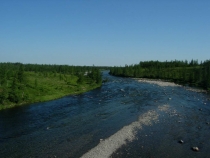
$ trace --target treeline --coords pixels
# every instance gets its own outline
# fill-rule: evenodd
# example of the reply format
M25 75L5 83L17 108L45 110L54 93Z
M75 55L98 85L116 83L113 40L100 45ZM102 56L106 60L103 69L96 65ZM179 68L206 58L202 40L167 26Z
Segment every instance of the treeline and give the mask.
M100 86L102 82L102 78L101 73L98 67L92 66L79 66L57 65L45 65L33 64L11 63L0 63L0 105L9 104L16 104L37 101L36 97L44 97L41 95L45 95L45 93L49 96L50 94L55 96L55 94L60 97L59 90L62 91L62 94L65 95L71 92L78 91L81 89L84 91L92 88L91 87L95 87ZM100 67L101 69L105 67Z
M176 61L167 61L163 62L157 61L150 61L140 62L139 64L131 65L125 65L125 67L112 67L110 70L110 74L117 76L128 77L145 78L160 79L169 80L178 83L183 84L187 84L191 86L201 87L208 90L210 89L210 60L206 60L206 61L200 63L199 64L197 60L191 60L189 63L187 60L183 61L179 61L175 60Z

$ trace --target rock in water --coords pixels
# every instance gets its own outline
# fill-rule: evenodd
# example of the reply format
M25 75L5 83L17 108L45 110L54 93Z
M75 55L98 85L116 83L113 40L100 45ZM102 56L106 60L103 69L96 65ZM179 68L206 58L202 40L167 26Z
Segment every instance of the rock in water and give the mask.
M182 140L180 140L179 143L183 144L185 142Z
M199 148L197 147L192 147L192 150L195 151L199 151Z

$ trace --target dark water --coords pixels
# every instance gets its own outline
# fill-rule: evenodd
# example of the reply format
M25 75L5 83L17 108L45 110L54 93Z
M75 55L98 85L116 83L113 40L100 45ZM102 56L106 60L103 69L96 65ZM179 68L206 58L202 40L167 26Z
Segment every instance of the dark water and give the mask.
M154 109L158 106L168 104L171 108L171 113L165 114L160 113L159 122L151 126L146 126L139 130L136 136L138 139L123 146L113 153L112 157L183 157L210 157L210 106L209 95L202 93L198 93L189 91L182 87L161 87L157 85L144 83L140 83L128 78L120 78L109 76L107 72L103 72L103 77L110 79L101 88L79 95L65 97L57 100L41 103L0 111L0 157L6 158L23 157L70 157L75 158L81 156L89 150L99 144L99 140L107 138L115 133L123 127L137 120L139 115L143 114L149 110ZM198 146L200 150L196 153L190 149L194 146ZM182 139L184 144L177 143Z

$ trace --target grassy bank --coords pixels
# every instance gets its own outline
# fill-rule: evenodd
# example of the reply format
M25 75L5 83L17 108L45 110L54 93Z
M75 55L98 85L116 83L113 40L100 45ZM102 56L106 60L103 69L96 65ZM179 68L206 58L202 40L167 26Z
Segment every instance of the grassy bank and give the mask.
M56 73L44 73L36 72L38 73L32 72L24 72L25 80L25 81L21 83L17 83L17 88L13 89L12 88L13 81L12 80L7 80L7 84L6 87L10 87L3 92L3 89L0 89L4 94L9 98L10 91L15 91L18 99L17 101L12 101L8 99L5 99L3 103L0 104L0 110L17 106L38 102L42 102L52 100L63 97L69 95L79 94L85 92L86 92L101 86L101 83L97 83L89 77L87 76L82 76L82 80L79 81L79 77L75 75Z

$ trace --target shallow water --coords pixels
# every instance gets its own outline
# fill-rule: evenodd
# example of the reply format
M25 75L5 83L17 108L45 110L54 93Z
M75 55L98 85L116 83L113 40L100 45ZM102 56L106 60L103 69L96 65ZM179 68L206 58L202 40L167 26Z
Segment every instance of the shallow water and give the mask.
M108 72L104 72L103 77L110 79L101 88L85 93L81 95L69 96L56 100L42 103L38 103L20 107L0 111L0 153L1 157L68 157L76 158L81 156L99 144L101 139L105 140L116 133L125 126L128 126L142 115L153 109L158 115L158 120L154 121L149 125L144 124L141 129L136 130L135 138L132 142L128 142L112 153L112 157L193 157L210 157L210 153L209 149L210 143L210 106L209 95L189 91L182 87L161 87L157 85L145 83L140 83L132 79L115 77L108 75ZM157 108L166 105L170 108L166 111L162 111ZM200 150L196 153L190 149L194 146L198 146ZM185 144L180 144L178 140L183 140Z

